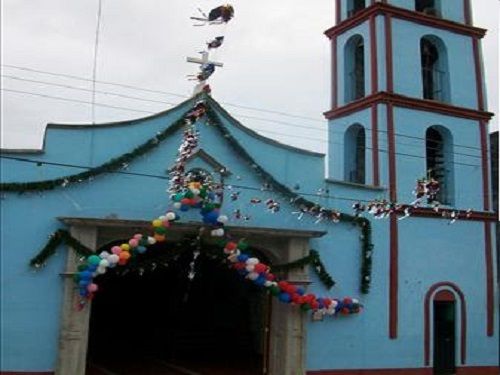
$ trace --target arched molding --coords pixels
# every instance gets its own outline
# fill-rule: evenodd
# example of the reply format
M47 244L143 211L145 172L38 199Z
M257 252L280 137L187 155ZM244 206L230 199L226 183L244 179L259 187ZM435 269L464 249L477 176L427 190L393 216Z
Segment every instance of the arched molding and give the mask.
M431 302L435 301L436 296L443 295L444 292L452 293L459 305L459 327L460 337L459 342L460 364L465 366L466 362L467 313L465 296L462 291L456 284L446 281L433 284L428 290L425 296L424 305L424 366L431 366L431 351L432 347L431 342L433 325L432 322L432 306Z

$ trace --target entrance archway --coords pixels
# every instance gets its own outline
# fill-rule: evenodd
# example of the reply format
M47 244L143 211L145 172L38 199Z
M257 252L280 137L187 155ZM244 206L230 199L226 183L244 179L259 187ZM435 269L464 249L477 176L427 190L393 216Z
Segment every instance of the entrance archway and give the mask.
M65 278L64 285L58 357L56 371L56 375L85 375L89 333L90 307L80 311L75 308L79 302L79 297L75 292L72 278L78 265L77 254L69 248L66 269L62 274ZM270 328L267 352L269 361L267 365L269 375L305 375L305 341L306 337L305 324L306 315L298 309L291 309L288 305L281 303L276 299L271 300ZM235 238L245 238L255 248L263 251L273 264L281 264L295 261L309 254L310 249L309 240L314 237L322 237L326 232L252 227L239 227L231 226L230 231ZM69 227L71 235L89 248L96 250L102 246L120 238L129 238L136 232L150 231L150 221L134 220L66 217L58 219ZM169 232L169 239L174 243L187 235L199 233L199 223L177 223ZM309 285L309 273L306 266L287 271L282 277L292 284L304 286ZM125 355L133 355L133 348L124 348Z
M87 375L99 375L105 371L119 375L153 373L169 373L174 369L209 375L239 374L244 375L258 375L267 373L265 355L268 309L269 298L262 289L243 279L214 256L220 248L205 243L193 262L197 249L191 246L189 240L181 243L162 243L150 247L147 253L134 259L125 267L113 269L98 278L100 289L92 303L90 322ZM254 251L254 255L269 263L262 253Z

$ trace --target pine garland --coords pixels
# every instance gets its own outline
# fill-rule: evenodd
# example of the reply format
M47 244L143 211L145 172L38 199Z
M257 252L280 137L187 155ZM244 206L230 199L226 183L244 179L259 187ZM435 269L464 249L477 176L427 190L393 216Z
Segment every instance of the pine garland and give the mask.
M207 105L207 115L210 122L229 143L234 150L255 172L259 176L263 179L266 184L270 186L276 191L289 199L291 203L299 207L304 207L309 210L319 205L302 197L289 188L278 181L255 161L241 144L232 136L228 130L222 123L213 109ZM366 295L369 291L371 280L372 256L374 247L371 240L372 231L371 230L371 222L366 218L351 215L344 213L340 213L330 209L326 209L325 214L332 216L335 214L339 221L350 223L359 227L361 232L361 271L360 292ZM212 99L208 99L216 104Z
M113 172L122 168L140 156L144 155L157 147L160 143L178 130L185 124L183 115L179 120L130 152L126 153L99 166L80 173L54 179L34 182L8 183L0 183L0 192L20 192L51 190L59 187L88 181L101 174ZM278 181L269 173L261 167L229 132L211 106L207 106L207 115L210 122L228 142L237 154L263 179L264 183L268 184L276 191L289 199L295 206L304 207L308 210L319 207L317 204L302 197ZM365 294L370 290L373 247L371 240L371 222L365 218L338 212L334 210L328 209L324 211L328 215L336 215L339 221L350 223L359 227L361 231L361 270L360 291ZM35 264L42 264L56 249L50 244L57 240L53 237L39 255L43 253L48 255L42 255L41 262L33 260ZM208 101L218 106L213 99L207 97ZM194 100L200 99L197 96Z
M156 148L167 138L178 130L185 124L184 114L179 120L142 144L133 149L132 151L125 153L118 157L112 159L105 163L93 168L89 168L87 171L54 179L32 182L22 182L0 183L0 192L14 192L23 193L31 191L41 191L52 190L59 187L65 187L74 184L80 183L91 180L97 176L106 173L111 173L124 168L137 158L146 154Z
M94 253L91 249L85 246L78 240L70 235L68 231L64 229L60 229L49 236L49 240L42 250L34 257L30 261L30 266L37 268L39 268L45 264L48 258L55 254L58 247L62 244L64 244L72 248L79 255L83 257L88 257Z

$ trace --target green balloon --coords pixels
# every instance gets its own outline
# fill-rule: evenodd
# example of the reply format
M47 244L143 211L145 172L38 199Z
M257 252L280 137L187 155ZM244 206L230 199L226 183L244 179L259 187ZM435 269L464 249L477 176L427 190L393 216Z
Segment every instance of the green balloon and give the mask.
M99 265L101 258L99 256L95 255L92 255L87 258L87 263L91 265Z
M302 311L306 311L310 310L311 306L307 303L303 304L300 307Z
M185 193L185 198L189 198L190 199L194 197L194 193L190 190Z
M167 233L167 231L165 227L155 227L154 230L154 232L158 234L163 235Z
M279 295L280 291L280 288L277 286L274 285L269 288L270 292L273 296L275 296Z
M83 271L87 269L87 265L82 264L78 266L77 269L79 272Z
M176 193L173 197L173 201L176 202L180 202L183 198L183 194L181 193Z
M244 250L248 249L249 246L248 243L244 242L245 241L241 241L238 243L238 247L240 250Z
M81 279L79 273L75 273L73 276L73 278L74 282L78 283L80 280Z

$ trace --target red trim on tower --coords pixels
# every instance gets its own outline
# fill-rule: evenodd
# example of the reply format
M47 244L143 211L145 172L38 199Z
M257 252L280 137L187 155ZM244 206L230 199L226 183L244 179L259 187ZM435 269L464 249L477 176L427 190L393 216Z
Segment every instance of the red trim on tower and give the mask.
M343 117L360 110L369 107L374 103L391 103L399 107L409 108L415 110L420 110L469 119L484 120L489 120L493 117L493 113L455 106L444 103L431 100L418 99L405 96L399 94L384 92L379 92L374 95L369 95L364 98L355 101L342 106L336 109L332 109L324 113L325 117L328 119Z
M340 0L336 0L336 25L339 25L341 21L341 2Z
M389 337L393 339L397 338L398 332L398 262L398 225L397 214L393 213L390 217L390 252L389 305ZM387 103L387 133L389 172L389 191L390 199L393 203L397 201L396 176L395 142L394 137L394 111L392 103Z
M460 299L461 322L460 323L461 330L460 343L460 361L462 365L466 363L466 356L467 318L466 303L464 295L460 289L456 284L449 282L439 282L431 286L425 296L424 309L424 366L430 366L430 342L431 338L430 309L430 300L432 295L438 288L445 287L450 288L456 292Z
M457 367L456 370L456 375L497 375L500 373L499 371L499 367L497 366L468 366L466 367Z
M372 182L374 186L380 186L379 165L379 160L378 137L378 109L377 104L373 104L371 108L371 116L372 138L372 160L373 178L373 182Z
M331 41L332 55L332 69L331 73L332 77L332 96L331 100L332 102L331 104L333 109L336 109L338 105L338 86L337 88L338 80L338 76L337 53L337 37L333 37Z
M481 61L480 53L479 48L479 42L477 38L472 38L473 46L474 62L475 68L476 84L476 88L478 107L479 111L484 111L485 107L484 105L483 84L483 79Z
M376 24L376 20L375 15L370 15L370 40L371 62L371 91L374 95L378 90L378 66L377 45Z
M433 368L387 368L385 369L341 369L321 370L307 371L306 375L433 375Z
M488 151L488 140L487 123L484 121L479 121L480 132L481 154L482 173L483 191L483 207L485 211L490 211L490 191L489 174Z
M471 24L472 26L472 18L471 11L470 0L464 0L464 16L465 24L470 26Z
M487 314L486 318L487 322L486 327L487 325L487 336L493 336L494 332L494 288L493 265L493 257L491 239L491 223L484 223L485 241L485 258L486 276L486 290Z
M434 299L435 301L446 302L451 302L455 301L455 295L451 292L448 290L441 290L435 294Z
M385 3L378 2L358 12L354 15L342 21L335 26L329 29L324 32L330 39L333 35L337 35L369 19L372 14L388 14L396 18L401 19L420 24L464 35L474 36L480 38L484 37L487 30L456 22L414 11L398 7Z
M390 15L386 14L384 17L385 31L385 44L386 54L385 58L386 62L386 70L387 92L391 93L394 91L393 82L393 59L392 36L392 20Z

